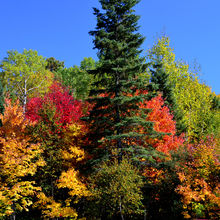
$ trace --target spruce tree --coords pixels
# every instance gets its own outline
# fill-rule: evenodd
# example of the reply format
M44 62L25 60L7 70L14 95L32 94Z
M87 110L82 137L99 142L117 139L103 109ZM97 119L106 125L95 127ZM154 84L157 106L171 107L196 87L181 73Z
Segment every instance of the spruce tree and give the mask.
M147 89L151 95L152 96L154 96L158 94L158 92L162 93L162 96L165 101L164 103L168 106L170 110L173 115L176 122L177 133L179 134L185 131L186 127L182 122L182 114L179 112L176 99L173 92L174 88L174 86L170 83L169 79L169 75L164 70L162 62L161 63L159 59L152 65L151 74L151 82L147 87Z
M90 32L94 39L94 49L98 49L98 56L101 64L97 66L95 70L89 71L98 79L94 85L94 89L90 91L90 98L88 101L93 104L93 108L90 112L89 118L90 130L90 144L89 149L95 149L97 157L101 159L106 156L108 157L111 150L115 150L120 162L123 152L129 152L136 156L147 157L148 154L142 146L143 142L143 137L147 135L158 135L153 129L153 123L145 120L146 112L140 115L139 104L147 96L135 93L145 88L144 82L140 80L137 76L145 71L146 67L144 63L144 58L140 57L142 50L139 49L144 40L140 33L137 32L139 28L137 23L140 17L135 15L132 8L141 0L99 0L103 9L101 10L94 8L94 14L97 18L97 25L95 30ZM145 131L140 134L137 128L142 127ZM104 139L104 144L102 144Z

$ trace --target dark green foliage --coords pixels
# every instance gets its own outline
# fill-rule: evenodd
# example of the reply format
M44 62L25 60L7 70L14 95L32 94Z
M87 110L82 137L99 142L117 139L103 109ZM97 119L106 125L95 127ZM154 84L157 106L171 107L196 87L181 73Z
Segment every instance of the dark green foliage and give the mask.
M206 131L207 135L211 135L215 137L217 139L215 140L220 140L220 116L219 118L220 112L220 99L219 95L211 94L211 97L210 97L212 101L211 104L211 116L208 122L207 129ZM220 151L218 150L217 150L218 152Z
M53 57L48 58L46 60L47 64L46 65L46 69L50 70L51 72L55 72L59 70L61 67L61 69L64 68L64 62L62 61L57 60Z
M165 101L165 103L169 108L174 117L174 119L176 122L177 134L179 134L185 131L186 127L182 122L182 115L178 110L176 98L175 98L173 90L174 90L174 86L170 83L169 76L165 71L163 67L163 64L158 60L157 62L152 65L151 74L151 78L150 83L147 87L147 89L151 95L152 96L154 96L158 94L158 92L162 93L162 96Z
M105 140L105 144L102 145L105 149L98 153L98 157L102 158L109 154L109 151L116 148L120 159L123 153L122 152L128 151L133 154L137 154L143 142L143 136L146 134L150 135L154 133L153 128L153 123L148 122L139 116L143 115L139 111L138 103L144 99L147 95L140 95L134 94L138 91L145 88L144 83L137 76L141 73L145 72L147 66L144 62L144 58L140 57L141 50L139 48L145 39L137 31L139 28L137 24L139 17L134 14L132 9L140 0L121 0L117 1L111 0L99 0L102 6L103 12L94 7L94 13L97 18L97 25L95 30L89 33L94 37L94 48L98 50L98 56L100 60L100 64L95 70L89 71L92 75L98 79L93 85L95 89L90 90L90 98L88 101L92 103L93 107L88 120L91 127L91 134L90 139L93 146L96 150L100 144L100 140ZM146 130L145 134L138 133L136 128L142 126Z
M162 219L173 220L179 220L183 219L182 213L183 211L183 205L181 201L181 197L175 190L180 183L177 173L178 173L178 168L184 165L187 160L188 156L188 152L183 148L181 148L177 151L171 152L171 160L163 160L157 163L157 166L153 166L159 171L162 171L163 173L161 177L155 177L156 182L151 180L155 178L145 178L144 181L145 185L143 189L143 193L144 199L143 203L146 207L147 219L158 220Z
M212 95L211 99L212 97L212 105L211 110L219 110L220 108L220 96L218 95L219 96L213 95Z
M0 82L0 114L3 114L4 110L4 98L3 89L1 81ZM2 126L2 122L0 118L0 126Z

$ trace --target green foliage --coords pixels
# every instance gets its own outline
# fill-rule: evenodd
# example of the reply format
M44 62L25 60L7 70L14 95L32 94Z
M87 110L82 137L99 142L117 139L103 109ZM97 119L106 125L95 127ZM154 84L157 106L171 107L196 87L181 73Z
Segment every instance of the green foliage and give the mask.
M81 63L80 67L76 66L68 68L62 68L58 70L55 74L55 75L60 82L64 85L69 88L70 91L76 99L81 99L83 100L87 98L90 90L91 84L93 82L93 78L87 71L95 68L95 62L92 58L88 57L90 58L84 58L84 59Z
M37 51L29 50L24 50L23 53L19 53L16 51L8 51L8 57L4 58L1 64L1 67L3 71L0 75L4 89L12 94L12 96L18 97L25 110L25 106L27 102L27 98L37 94L44 94L48 89L48 88L52 82L53 77L51 73L45 69L46 62L44 58L38 55Z
M200 81L198 77L198 73L191 72L188 65L175 59L175 54L173 53L173 49L169 46L170 42L169 37L163 37L160 39L158 39L157 43L150 49L148 57L152 62L156 62L159 60L163 66L164 70L168 76L170 84L174 87L174 96L177 102L177 108L178 112L182 115L182 120L177 123L186 125L187 136L191 139L197 139L206 134L208 129L209 124L211 115L211 97L210 99L211 92L210 88Z
M87 100L92 104L93 108L90 112L88 119L90 125L91 133L90 137L91 143L89 150L104 149L95 156L102 158L109 155L112 148L117 148L119 158L123 153L121 152L129 151L134 154L142 148L138 143L141 143L145 134L141 134L134 128L141 125L145 127L148 135L155 133L153 130L153 123L147 121L143 119L142 114L134 115L139 109L138 103L142 101L148 95L136 94L137 90L145 88L145 82L141 81L137 76L145 71L147 65L144 64L144 59L139 56L141 52L139 48L144 41L144 37L137 33L139 16L135 16L133 8L139 1L138 0L100 1L103 10L102 12L95 7L94 12L97 18L97 25L95 30L89 33L95 37L93 41L96 49L98 49L98 54L100 61L100 65L90 72L95 77L97 77L97 81L93 84L94 88L90 92L90 99Z
M141 201L143 200L141 189L143 185L142 177L137 170L125 157L119 164L117 160L107 162L102 164L97 170L90 178L90 189L92 194L90 203L91 203L90 211L89 216L101 217L105 219L117 219L117 217L121 216L121 219L134 219L135 216L142 215L144 211L144 208Z
M62 61L57 60L53 57L49 57L51 58L47 58L46 61L46 69L50 70L51 72L55 72L61 68L64 68L64 62Z
M216 141L217 139L220 146L220 96L213 93L212 93L210 97L212 101L211 102L211 107L210 118L207 129L207 133L215 137ZM217 150L218 154L220 154L220 150L219 148L215 150Z

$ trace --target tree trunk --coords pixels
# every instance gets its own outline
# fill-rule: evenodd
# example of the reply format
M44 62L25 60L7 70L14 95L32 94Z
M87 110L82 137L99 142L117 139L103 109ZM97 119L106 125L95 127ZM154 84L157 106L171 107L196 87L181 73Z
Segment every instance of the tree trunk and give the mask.
M26 109L27 99L27 80L25 80L24 91L23 104L23 109L24 115L26 113Z
M122 206L121 197L120 195L120 200L119 207L120 211L121 219L124 220L124 217L122 213Z

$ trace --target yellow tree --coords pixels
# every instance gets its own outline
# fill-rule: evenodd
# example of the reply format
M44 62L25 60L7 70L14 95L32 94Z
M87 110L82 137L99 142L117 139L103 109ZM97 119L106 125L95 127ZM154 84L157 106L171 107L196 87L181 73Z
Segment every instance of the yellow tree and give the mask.
M212 103L211 95L212 93L210 88L200 81L197 73L190 70L189 66L183 62L177 60L174 53L172 48L170 46L170 41L168 37L161 37L148 52L148 57L151 61L155 62L159 60L162 64L166 73L168 74L169 80L174 87L174 95L177 101L179 112L183 114L182 122L186 125L187 129L187 133L188 137L197 138L205 134L209 125L211 114L211 101Z
M80 139L84 133L83 129L83 125L72 123L65 128L63 132L63 140L61 145L59 146L61 154L60 155L62 162L62 170L61 175L57 177L56 183L54 187L54 195L49 197L46 193L42 192L38 194L38 200L34 206L42 210L42 213L45 218L56 218L60 217L65 218L77 219L78 215L77 210L73 207L76 205L80 198L89 196L89 192L86 186L83 182L83 178L77 169L77 164L84 159L85 155L84 151L79 147L82 143ZM62 199L57 199L56 195L58 191L63 191Z
M0 127L0 217L11 215L15 216L15 212L24 210L28 211L28 207L32 204L32 201L35 196L37 192L41 190L40 187L37 187L34 181L31 180L31 176L35 174L39 166L44 166L44 162L39 155L41 154L41 150L39 144L31 144L29 141L30 137L25 134L26 127L29 122L24 118L22 106L21 108L18 102L12 104L10 100L6 100L5 110L4 115L0 115L0 118L2 122L2 127Z

